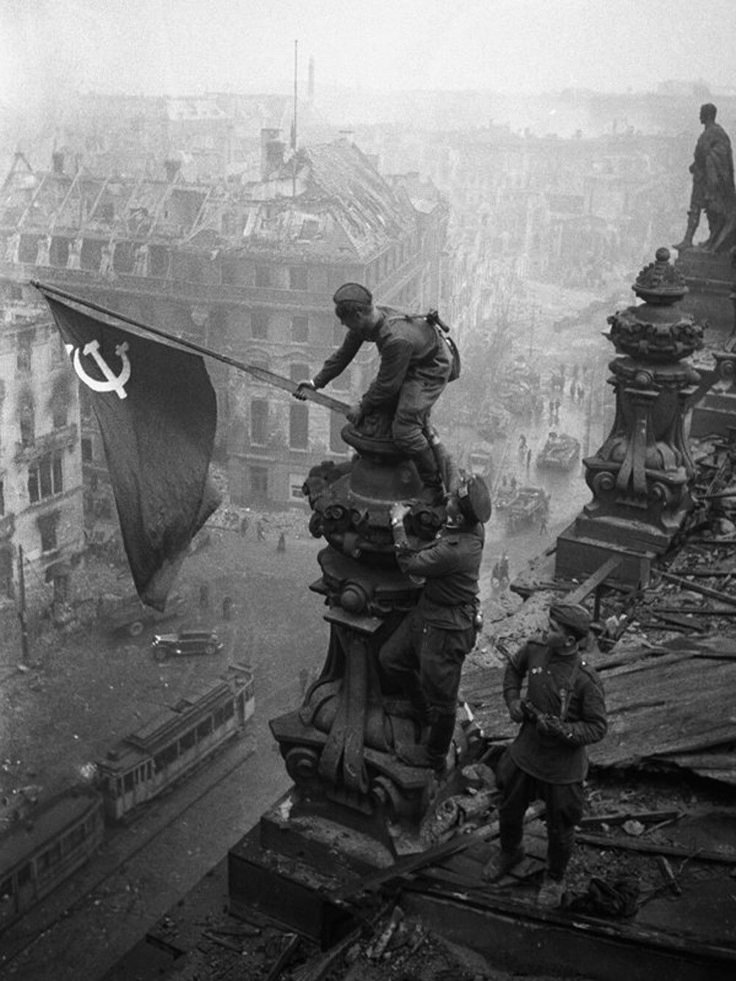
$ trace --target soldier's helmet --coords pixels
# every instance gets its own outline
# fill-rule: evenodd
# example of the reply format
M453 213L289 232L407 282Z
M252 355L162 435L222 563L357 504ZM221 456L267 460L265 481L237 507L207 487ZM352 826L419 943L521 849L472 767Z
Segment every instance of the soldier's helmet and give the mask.
M466 519L473 523L485 523L490 519L492 511L492 504L489 490L483 478L478 475L473 475L461 481L457 491L459 509Z

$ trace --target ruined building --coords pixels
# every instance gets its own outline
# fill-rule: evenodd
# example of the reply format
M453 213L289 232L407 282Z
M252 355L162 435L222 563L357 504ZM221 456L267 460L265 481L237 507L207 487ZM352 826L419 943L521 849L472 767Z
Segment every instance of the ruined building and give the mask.
M177 163L167 160L157 178L98 176L56 152L51 170L38 171L18 153L0 194L0 301L3 311L3 434L16 434L2 454L6 558L2 559L3 590L12 591L13 547L21 543L39 581L59 561L71 562L84 544L81 529L81 462L85 470L85 528L88 539L116 527L99 439L82 405L81 431L75 380L53 335L47 310L29 281L49 283L91 302L231 357L296 380L313 375L344 333L334 316L332 294L341 282L355 280L368 284L380 302L421 312L442 302L443 287L442 257L448 214L446 203L429 182L381 177L371 160L347 139L299 150L289 157L276 129L262 133L260 180L186 182ZM301 487L311 465L321 458L344 458L338 420L322 407L300 403L212 359L207 363L218 397L217 459L227 467L232 503L247 506L284 506L301 499ZM12 518L43 501L42 510L77 507L74 515L56 517L56 537L29 522L26 543L14 539ZM346 400L363 387L372 363L364 358L339 380ZM56 408L65 385L66 419Z

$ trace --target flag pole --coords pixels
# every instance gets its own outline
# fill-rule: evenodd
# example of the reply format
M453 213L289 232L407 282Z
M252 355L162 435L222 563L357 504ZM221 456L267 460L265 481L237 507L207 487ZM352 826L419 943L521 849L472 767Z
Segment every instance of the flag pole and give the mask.
M291 136L292 164L292 197L296 197L296 179L297 167L296 160L297 138L297 105L298 107L297 94L298 62L298 40L294 40L294 103Z
M50 294L128 324L162 339L172 342L177 346L214 359L248 374L264 382L294 394L299 384L266 369L247 364L188 340L151 326L95 303L73 295L57 287L30 280L30 284L44 294ZM349 404L312 389L306 389L304 393L307 399L343 415L347 415L350 408Z

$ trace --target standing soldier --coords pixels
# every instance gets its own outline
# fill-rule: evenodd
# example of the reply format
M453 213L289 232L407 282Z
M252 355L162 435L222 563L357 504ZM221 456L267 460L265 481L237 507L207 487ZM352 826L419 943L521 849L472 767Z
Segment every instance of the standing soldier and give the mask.
M484 524L491 516L490 494L482 478L474 476L464 480L448 498L446 523L438 536L430 545L414 551L410 548L403 521L409 510L408 505L397 503L391 507L391 523L399 567L413 578L420 577L425 580L424 590L416 606L383 645L379 653L379 661L384 677L410 699L421 724L430 724L426 743L403 749L401 759L410 765L431 767L441 775L453 736L462 667L465 657L474 646L480 625L478 580L485 537Z
M348 283L341 286L333 296L336 315L348 331L343 343L326 361L314 378L299 382L294 394L297 399L306 399L306 389L321 389L346 369L365 342L375 343L381 356L378 374L360 400L348 413L348 421L359 427L365 417L376 412L384 413L391 418L391 436L397 448L413 460L423 484L439 495L442 491L442 477L428 435L430 431L430 411L451 377L457 377L458 368L454 363L454 346L431 316L414 316L374 304L372 294L366 287L356 283Z
M496 778L503 795L499 808L501 852L485 866L482 877L491 882L502 878L523 859L523 822L525 811L531 802L540 798L544 803L547 832L547 873L538 895L538 904L552 909L560 905L564 892L566 871L574 845L574 830L583 813L583 782L589 765L585 747L602 739L608 727L603 688L596 672L581 656L587 645L592 618L582 605L557 603L550 607L547 634L531 639L510 659L504 673L503 694L512 721L522 724L519 733L498 764ZM526 698L521 697L522 684L527 679Z

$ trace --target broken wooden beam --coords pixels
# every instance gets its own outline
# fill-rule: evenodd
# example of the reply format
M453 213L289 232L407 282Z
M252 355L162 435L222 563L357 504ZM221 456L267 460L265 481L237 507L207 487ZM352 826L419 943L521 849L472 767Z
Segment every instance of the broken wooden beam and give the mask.
M606 560L601 566L568 595L566 602L571 603L579 603L589 595L596 587L600 585L614 572L620 567L624 560L623 556L619 555L613 555Z
M657 864L666 882L667 882L676 896L682 895L682 890L667 858L662 855L657 855L656 860Z
M730 605L736 607L736 597L720 591L699 585L681 577L673 575L662 570L659 570L659 574L665 579L675 584L679 585L684 589L717 599Z
M638 839L626 840L619 838L613 838L602 835L581 832L575 835L578 842L601 848L619 849L657 855L688 858L699 861L736 865L736 853L732 854L714 851L694 849L690 847L650 842L644 842Z
M671 810L640 811L636 812L621 811L600 815L592 815L582 818L578 825L581 829L601 824L614 825L620 825L629 820L634 820L644 823L648 821L669 821L679 819L682 815L682 811L669 809Z

